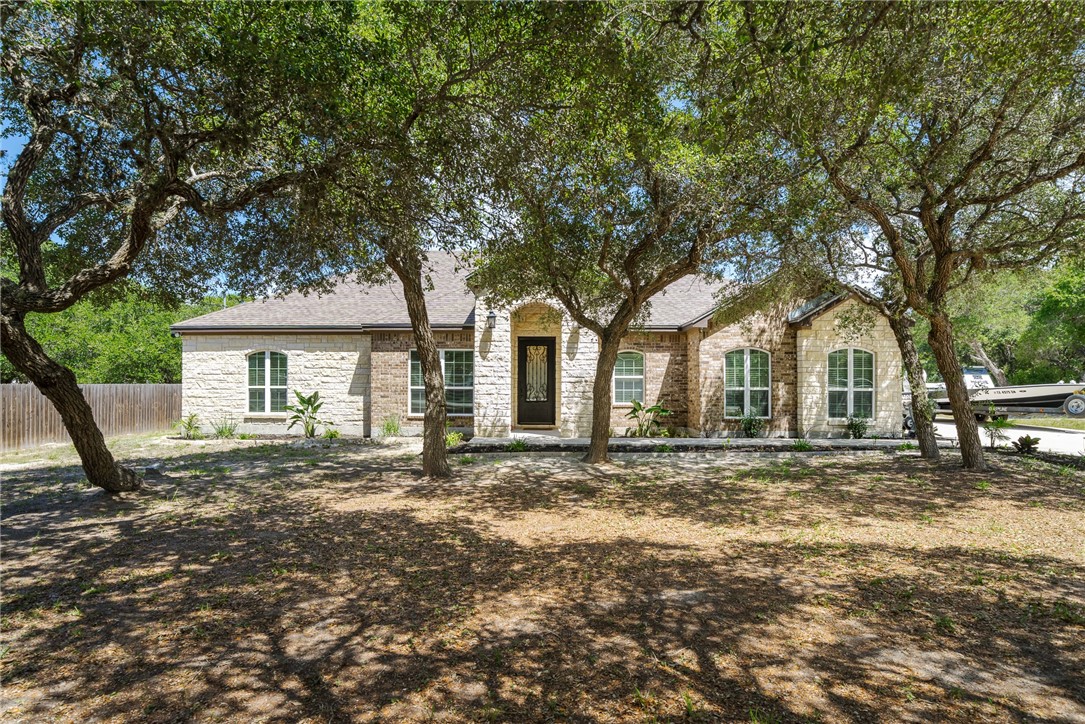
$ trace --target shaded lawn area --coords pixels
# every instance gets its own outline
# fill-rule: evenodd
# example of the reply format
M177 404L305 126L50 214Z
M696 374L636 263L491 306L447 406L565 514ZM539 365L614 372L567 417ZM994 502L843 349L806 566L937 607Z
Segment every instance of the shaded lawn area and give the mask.
M68 721L678 721L1083 721L1085 707L1085 473L1033 461L995 457L996 470L981 475L962 473L953 460L932 468L910 454L663 456L588 468L569 458L530 456L459 460L453 482L419 480L416 444L189 442L144 439L128 444L127 455L165 461L165 475L144 492L112 499L86 487L79 469L61 454L3 475L3 719Z

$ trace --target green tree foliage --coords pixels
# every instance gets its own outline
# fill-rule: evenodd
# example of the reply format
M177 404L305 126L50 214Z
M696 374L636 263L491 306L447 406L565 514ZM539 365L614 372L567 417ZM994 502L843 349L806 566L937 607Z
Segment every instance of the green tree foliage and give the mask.
M172 324L223 308L223 299L210 297L195 304L169 305L157 300L138 290L129 290L124 296L99 303L87 299L53 315L32 315L27 318L27 331L40 342L48 355L71 370L80 383L179 383L181 379L181 340L171 336L169 328ZM25 382L29 381L4 356L0 356L0 382ZM239 298L229 297L226 305L237 304Z
M322 259L299 244L280 244L277 255L265 255L269 239L298 236L296 220L339 157L327 122L354 92L359 53L355 41L366 26L348 3L104 3L30 2L5 5L0 17L4 41L0 53L0 119L5 139L13 139L19 150L6 158L0 253L18 272L0 277L0 341L9 362L36 385L59 411L91 482L113 492L139 488L139 476L114 461L70 370L49 357L27 328L27 315L58 313L126 278L163 294L196 298L223 267L250 270L243 278L257 286L285 264L293 275L321 275Z
M930 321L929 341L953 406L966 467L983 468L982 446L956 354L949 306L953 289L984 270L1036 266L1066 250L1082 251L1085 226L1085 19L1076 5L1039 3L1006 5L982 3L924 4L746 5L744 27L747 40L757 46L766 79L761 107L794 150L798 161L815 168L825 187L854 214L841 220L867 231L853 236L860 265L891 278L910 309Z

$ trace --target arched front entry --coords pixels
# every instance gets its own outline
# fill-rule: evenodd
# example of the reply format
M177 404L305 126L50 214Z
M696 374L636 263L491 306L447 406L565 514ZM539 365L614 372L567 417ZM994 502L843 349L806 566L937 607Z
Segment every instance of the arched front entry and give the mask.
M561 355L560 351L561 329L561 315L555 308L542 303L531 303L513 311L511 321L513 360L511 374L512 379L513 427L555 428L560 424Z

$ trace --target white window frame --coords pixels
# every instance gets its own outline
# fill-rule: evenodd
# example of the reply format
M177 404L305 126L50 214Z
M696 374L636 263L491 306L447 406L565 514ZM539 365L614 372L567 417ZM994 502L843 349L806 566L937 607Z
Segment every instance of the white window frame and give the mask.
M828 420L835 422L843 422L854 415L854 395L855 391L871 392L871 416L863 419L875 420L877 413L877 357L875 352L864 348L854 347L844 347L831 350L826 355L826 379L827 386L826 399ZM848 382L846 387L830 387L829 382L829 356L837 352L848 351ZM872 384L870 388L855 388L854 354L857 350L871 355L872 373ZM830 392L847 391L847 418L832 417L831 412Z
M639 355L641 359L642 375L618 375L616 364L612 376L612 407L630 408L634 407L632 401L625 401L619 402L616 397L617 389L615 382L619 379L630 379L634 380L639 379L641 382L642 398L646 396L646 387L645 383L647 370L647 360L646 355L642 351L634 349L619 350L618 355L630 353ZM643 405L646 401L642 399L637 401Z
M728 350L724 355L724 398L723 402L725 419L741 419L745 416L745 411L750 409L750 395L751 389L759 391L765 390L768 394L768 416L758 416L758 418L767 420L772 419L772 355L768 350L751 347L741 347ZM742 350L744 361L743 409L744 415L727 415L727 400L726 393L728 389L727 384L727 358L729 354ZM750 351L762 352L768 356L768 370L769 376L767 388L750 388Z
M411 354L418 354L417 347L408 351L408 371L407 407L408 417L418 418L424 416L424 411L416 413L412 411L412 390L425 390L423 378L423 386L411 386ZM465 348L442 348L438 350L440 359L442 380L445 380L445 352L466 352L472 354L472 367L474 350ZM474 383L470 386L445 386L447 406L447 390L472 390L472 409L474 400ZM473 408L471 413L447 413L447 417L464 418L473 417ZM472 376L472 382L475 382L474 370Z
M286 352L275 350L259 350L247 354L245 368L246 382L245 415L286 415L290 412L286 410L276 411L271 411L271 390L285 388L287 392L286 404L290 404L289 394L290 390L289 383L291 366L289 356ZM262 388L264 392L264 409L260 411L250 411L249 391L253 389L261 389L261 387L248 384L249 366L249 359L260 355L264 358L264 384ZM271 385L271 375L270 360L273 353L283 355L287 360L287 382L286 386Z

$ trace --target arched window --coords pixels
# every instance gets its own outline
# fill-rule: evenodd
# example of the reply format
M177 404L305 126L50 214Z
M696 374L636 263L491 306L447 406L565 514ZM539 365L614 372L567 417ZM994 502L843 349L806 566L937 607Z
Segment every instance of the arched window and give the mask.
M614 369L613 384L613 398L614 404L621 405L631 404L634 400L644 403L644 359L643 354L633 351L625 351L618 354Z
M875 378L873 353L857 348L848 348L830 352L828 359L828 393L829 419L842 419L850 417L871 419L874 415L874 392Z
M762 418L771 418L770 392L771 362L769 353L759 349L748 348L731 351L725 355L725 418L740 418L749 413Z
M288 403L287 388L287 356L283 353L268 351L254 352L248 356L248 412L253 413L268 413L285 412Z

